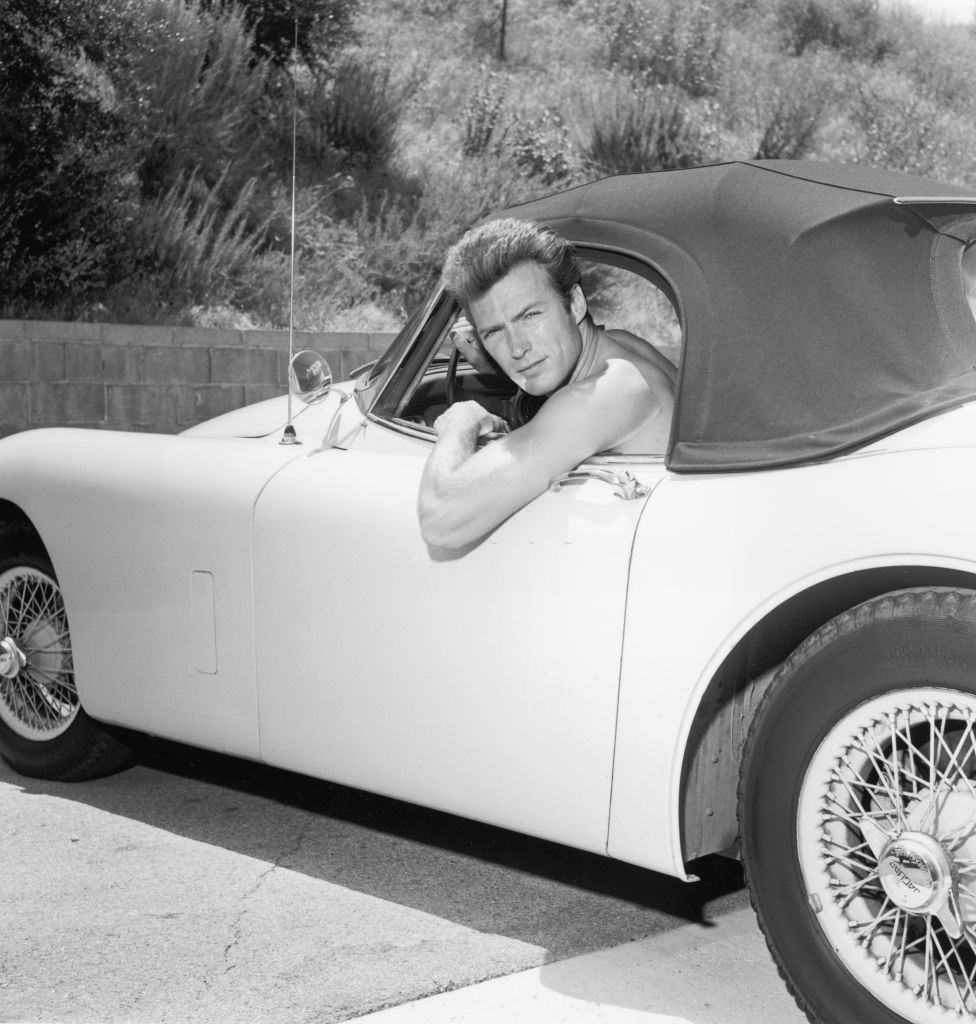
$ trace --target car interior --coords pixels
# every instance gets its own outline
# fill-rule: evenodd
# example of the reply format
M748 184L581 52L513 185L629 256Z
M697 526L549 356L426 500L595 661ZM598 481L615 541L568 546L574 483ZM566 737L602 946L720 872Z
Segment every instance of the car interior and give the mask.
M505 419L514 428L530 420L546 399L522 393L500 370L495 374L485 373L473 367L460 353L454 338L472 329L459 308L451 306L440 319L438 338L430 348L431 356L406 392L395 413L395 418L430 429L439 415L454 401L476 400L491 412ZM647 347L647 355L662 368L674 384L681 356L682 332L675 306L659 284L631 267L581 258L582 286L594 324L622 333L617 336L627 347Z

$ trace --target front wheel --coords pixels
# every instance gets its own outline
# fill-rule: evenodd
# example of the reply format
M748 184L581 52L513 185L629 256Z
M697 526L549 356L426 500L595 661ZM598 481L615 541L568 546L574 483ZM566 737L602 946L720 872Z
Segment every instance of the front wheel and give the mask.
M131 760L127 748L88 717L80 704L75 684L70 631L59 585L47 557L29 548L14 554L9 550L0 557L0 756L20 774L63 781L74 781L97 777L124 767Z
M796 650L764 697L749 734L740 782L740 840L754 908L784 979L811 1020L823 1024L857 1021L873 1024L927 1024L976 1017L976 594L944 589L905 590L869 601L827 624Z

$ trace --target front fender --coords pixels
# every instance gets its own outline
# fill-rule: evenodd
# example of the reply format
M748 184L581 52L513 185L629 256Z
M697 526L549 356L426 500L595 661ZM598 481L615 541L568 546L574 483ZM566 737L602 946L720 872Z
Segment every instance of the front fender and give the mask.
M0 498L16 504L28 516L47 549L61 584L71 631L76 682L82 703L94 718L253 758L258 754L251 581L251 520L256 496L279 467L304 450L254 442L89 430L51 429L21 433L0 441Z

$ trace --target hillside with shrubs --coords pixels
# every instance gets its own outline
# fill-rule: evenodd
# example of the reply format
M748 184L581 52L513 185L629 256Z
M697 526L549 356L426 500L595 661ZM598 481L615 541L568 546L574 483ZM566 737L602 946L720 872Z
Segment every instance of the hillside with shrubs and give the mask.
M604 175L758 157L849 161L898 169L976 188L976 38L966 27L924 24L907 10L881 8L875 0L177 0L0 0L0 315L20 317L252 327L286 326L290 299L293 136L295 152L295 323L304 330L391 330L434 284L443 251L466 227L497 207Z

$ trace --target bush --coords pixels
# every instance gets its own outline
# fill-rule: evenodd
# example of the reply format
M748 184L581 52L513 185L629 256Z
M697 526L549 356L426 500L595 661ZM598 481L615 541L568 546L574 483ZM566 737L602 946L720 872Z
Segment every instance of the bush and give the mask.
M259 116L266 77L265 65L252 61L252 37L241 12L229 5L210 14L198 0L138 0L129 6L132 47L119 78L121 96L132 119L139 176L143 195L150 199L168 192L177 181L194 172L210 185L222 178L232 194L249 178L259 176L268 160L261 143L263 132Z
M131 250L136 279L151 278L158 294L175 309L205 301L234 300L236 284L260 248L264 232L248 228L249 206L255 185L254 179L245 183L231 207L225 211L222 206L223 179L208 187L194 174L177 180L165 195L145 205L136 224Z
M976 80L972 70L976 63L976 37L972 34L964 34L953 28L934 26L924 31L915 19L906 23L902 40L898 46L898 55L893 64L896 69L908 77L917 91L943 108L976 113Z
M545 107L537 115L518 115L514 120L511 145L511 151L518 166L545 186L552 186L567 181L573 169L569 128L559 111Z
M720 84L726 48L725 17L719 5L707 1L688 3L683 0L662 0L654 4L633 0L611 0L610 3L591 3L592 15L602 25L607 43L607 57L611 68L624 71L652 83L679 87L693 97L714 95Z
M337 65L330 81L325 82L316 97L314 111L311 116L320 120L326 136L333 147L342 153L347 167L370 171L385 168L389 165L396 150L396 137L403 108L419 86L419 75L414 71L401 75L389 64L369 64L360 54L347 54Z
M590 140L583 153L584 162L591 171L600 174L612 174L680 168L709 162L711 141L699 115L681 91L662 87L652 87L636 90L619 87L591 113Z
M104 286L111 274L129 193L122 155L124 125L116 110L104 62L117 44L119 29L112 6L99 0L66 0L50 9L27 0L9 0L0 23L0 45L4 66L0 81L0 111L4 120L0 161L0 306L9 314L37 303L56 302L61 309L77 307Z
M409 313L424 299L437 281L446 250L466 230L492 212L535 196L540 192L538 180L519 167L510 153L502 152L468 159L455 166L446 164L429 174L423 192L416 203L408 205L389 196L375 211L364 206L355 220L364 275L371 285L371 297L402 315Z
M507 93L507 81L496 72L484 71L461 115L464 126L464 136L462 144L463 156L471 157L498 150L504 141L507 129L500 124Z
M877 62L893 51L895 39L884 31L878 0L776 0L776 20L783 37L785 50L797 57L810 48L818 45L839 51L851 58Z
M814 148L817 134L837 100L835 84L840 74L827 54L815 53L787 59L771 66L763 77L763 85L754 92L759 139L755 154L755 159L799 159L809 155Z
M865 78L859 85L852 100L851 121L857 132L853 156L857 160L879 166L942 179L965 181L972 177L974 134L969 118L961 118L943 109L933 101L917 93L908 79L894 71L882 68Z
M246 21L252 32L252 49L257 56L279 66L287 65L294 51L296 34L298 51L306 65L314 68L325 62L345 45L351 43L354 37L353 19L358 7L358 0L238 0Z

